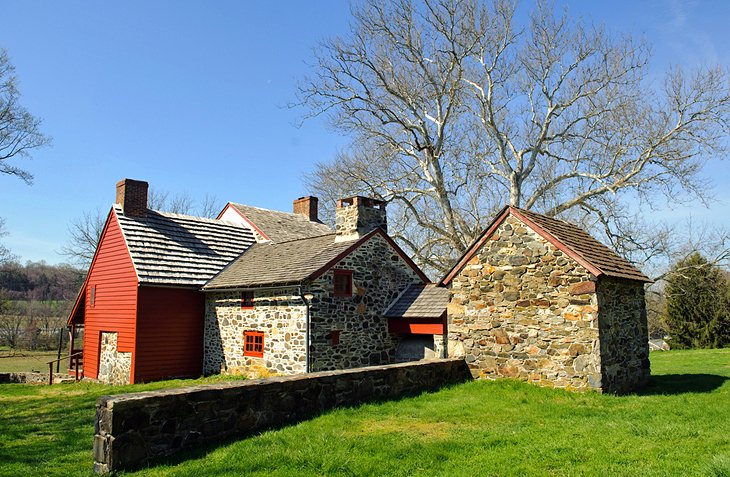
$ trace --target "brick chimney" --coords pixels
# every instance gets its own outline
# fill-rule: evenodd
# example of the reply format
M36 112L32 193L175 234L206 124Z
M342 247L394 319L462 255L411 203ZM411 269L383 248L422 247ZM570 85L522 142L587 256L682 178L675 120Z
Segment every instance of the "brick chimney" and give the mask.
M124 215L131 217L145 217L147 210L148 183L144 181L140 181L129 179L123 179L116 184L116 203L121 205Z
M304 196L293 201L293 213L306 217L310 221L319 222L318 215L318 198L313 196Z
M359 196L355 196L338 200L336 204L336 241L352 240L364 236L379 227L387 232L386 202L371 198Z

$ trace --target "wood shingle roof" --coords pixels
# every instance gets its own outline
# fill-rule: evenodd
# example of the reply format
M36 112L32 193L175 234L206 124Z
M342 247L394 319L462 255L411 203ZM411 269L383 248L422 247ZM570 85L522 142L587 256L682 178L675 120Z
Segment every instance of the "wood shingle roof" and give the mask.
M390 306L383 315L390 318L441 318L446 311L449 298L449 292L447 288L438 286L434 284L411 284Z
M132 217L124 215L120 206L116 204L113 209L128 247L140 283L198 287L205 283L255 242L252 232L244 226L211 219L148 210L145 217Z
M229 203L267 237L274 242L288 242L288 241L330 234L333 232L328 226L322 223L311 221L305 216L298 214L271 210L235 203Z
M325 267L340 256L369 238L372 234L355 240L335 242L335 233L280 243L257 243L207 283L202 290L228 289L300 283Z

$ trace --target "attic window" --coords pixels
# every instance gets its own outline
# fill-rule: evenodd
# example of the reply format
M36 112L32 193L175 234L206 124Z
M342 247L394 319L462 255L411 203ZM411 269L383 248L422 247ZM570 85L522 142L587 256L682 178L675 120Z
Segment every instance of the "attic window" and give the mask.
M250 309L254 308L254 291L243 291L241 294L241 310Z
M339 297L352 297L352 270L334 270L333 282L334 288L334 296Z
M257 331L244 331L244 356L257 357L263 357L264 343L264 333Z
M96 290L96 286L94 285L90 287L90 299L89 297L90 306L95 306Z

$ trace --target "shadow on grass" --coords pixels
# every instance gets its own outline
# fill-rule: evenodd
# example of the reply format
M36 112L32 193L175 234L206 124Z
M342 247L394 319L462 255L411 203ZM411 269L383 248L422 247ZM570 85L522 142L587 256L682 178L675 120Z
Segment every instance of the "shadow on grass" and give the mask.
M639 395L672 395L688 393L706 393L711 392L721 387L728 379L727 377L709 374L665 374L659 375L651 376L650 381L646 388L638 392Z

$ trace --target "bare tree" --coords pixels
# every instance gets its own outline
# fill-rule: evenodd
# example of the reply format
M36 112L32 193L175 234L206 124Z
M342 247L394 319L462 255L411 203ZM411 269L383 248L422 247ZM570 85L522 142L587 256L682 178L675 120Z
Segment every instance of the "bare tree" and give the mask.
M10 62L7 52L0 48L0 173L13 175L30 184L33 178L32 173L10 164L10 160L16 157L30 157L30 151L49 144L51 139L42 134L39 128L41 121L29 113L19 102L20 94L17 88L17 80L15 76L15 68Z
M730 97L727 72L716 67L687 74L678 68L668 72L660 88L648 78L649 45L626 36L616 36L539 3L526 25L516 25L514 4L508 1L438 0L385 2L366 0L354 9L354 24L349 36L321 43L311 77L305 78L299 88L299 104L308 107L311 115L328 114L334 128L353 137L352 147L331 163L320 163L308 178L309 187L324 197L355 193L373 194L394 204L395 234L423 266L442 271L468 245L500 204L505 203L565 218L602 233L606 241L643 257L651 255L651 237L635 236L637 217L626 210L629 202L650 208L657 198L708 201L707 186L697 174L708 157L725 153L724 137L729 133Z
M107 214L98 208L92 211L86 211L79 217L71 221L67 227L69 236L68 241L60 248L60 253L66 257L73 263L82 268L88 268L92 260L103 231Z

